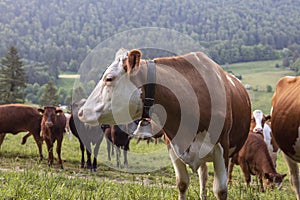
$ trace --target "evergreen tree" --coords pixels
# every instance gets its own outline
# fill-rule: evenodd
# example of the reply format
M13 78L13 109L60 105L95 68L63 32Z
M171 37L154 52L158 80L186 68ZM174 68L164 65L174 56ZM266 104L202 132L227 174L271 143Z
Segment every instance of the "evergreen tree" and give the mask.
M2 104L13 103L24 103L24 91L26 87L27 81L25 76L25 72L23 64L18 54L18 53L17 49L13 46L11 46L8 51L8 52L6 56L2 58L1 62L0 71L0 103Z
M40 106L45 106L49 105L58 106L59 100L59 96L56 88L53 81L51 79L46 85L45 90L40 100Z

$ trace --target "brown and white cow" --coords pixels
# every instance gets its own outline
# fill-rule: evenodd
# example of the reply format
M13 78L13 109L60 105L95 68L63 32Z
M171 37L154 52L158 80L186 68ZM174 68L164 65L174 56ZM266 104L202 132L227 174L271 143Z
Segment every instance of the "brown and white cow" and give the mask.
M42 151L42 145L43 141L40 135L42 117L39 112L37 108L31 106L19 104L10 104L6 105L0 105L0 147L4 139L6 133L16 134L20 132L29 132L23 139L22 144L25 144L26 140L28 136L33 135L35 141L37 145L39 150L40 160L44 159L43 158Z
M198 52L174 57L158 58L154 59L156 73L154 102L159 108L163 107L163 114L155 113L163 124L163 128L171 143L169 153L175 169L177 186L179 190L179 199L186 199L186 193L189 183L189 176L186 168L186 164L190 166L193 171L198 171L200 178L200 190L202 198L206 198L206 191L205 186L207 179L206 162L214 162L214 179L213 190L217 199L227 199L227 175L228 157L239 150L243 145L247 137L249 129L251 112L249 97L243 85L233 76L223 71L219 66L203 53ZM121 122L128 122L141 118L145 96L144 92L149 68L148 61L141 59L141 51L135 49L130 51L122 49L117 52L114 62L105 71L100 81L79 112L79 117L83 122L93 124L115 124Z
M61 156L61 148L66 126L66 118L62 110L53 106L45 106L44 109L38 109L43 115L41 125L43 139L45 140L47 146L48 152L48 165L52 167L54 157L53 156L53 150L54 142L57 141L56 149L57 155L57 161L60 167L63 169L63 166Z
M273 96L272 101L272 121L271 125L272 133L280 149L283 151L285 159L288 165L291 177L291 182L294 190L296 194L298 200L300 200L300 184L298 163L300 162L300 76L296 77L284 77L279 80L276 85L276 90Z

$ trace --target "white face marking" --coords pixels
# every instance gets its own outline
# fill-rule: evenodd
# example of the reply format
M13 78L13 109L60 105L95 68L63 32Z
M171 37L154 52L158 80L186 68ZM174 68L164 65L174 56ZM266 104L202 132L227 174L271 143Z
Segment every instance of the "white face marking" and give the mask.
M91 124L99 124L99 122L105 124L116 124L116 121L121 124L122 123L127 123L131 121L130 113L135 114L134 119L140 117L141 113L142 105L142 101L140 97L141 90L136 87L129 79L123 67L123 59L126 59L127 51L121 49L117 52L116 57L112 64L107 68L103 75L101 79L82 107L79 112L79 116L80 120L86 123Z
M262 132L263 130L262 122L263 118L263 112L260 110L257 110L253 111L253 116L255 120L256 124L255 128L252 130L255 132Z
M230 75L226 75L227 78L234 87L235 87L235 85L233 81L231 76Z

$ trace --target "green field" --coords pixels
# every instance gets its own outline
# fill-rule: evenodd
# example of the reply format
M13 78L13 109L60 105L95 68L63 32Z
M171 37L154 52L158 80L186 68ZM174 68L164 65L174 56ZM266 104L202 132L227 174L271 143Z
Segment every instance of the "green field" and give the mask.
M45 158L42 162L38 161L39 157L37 148L32 137L30 137L24 146L20 144L23 133L15 136L11 135L7 135L2 145L0 153L0 179L2 184L0 184L0 199L89 199L141 200L172 199L177 199L177 190L175 186L175 180L174 171L168 158L165 158L170 164L158 170L145 173L131 173L121 172L127 168L122 168L121 171L115 169L115 156L112 161L108 161L105 148L106 145L105 140L101 145L101 149L99 155L99 166L97 172L90 172L89 170L80 168L80 153L78 141L74 138L70 139L68 135L65 135L62 151L62 158L64 161L64 170L55 165L50 169ZM264 199L295 199L291 186L287 178L285 179L282 190L272 190L262 193L258 191L257 179L253 177L253 183L250 188L246 188L240 168L235 166L233 177L233 183L229 187L229 199L241 200ZM144 152L150 153L159 149L165 155L167 155L166 147L162 142L155 146L152 142L149 146L144 141L137 144L135 140L131 140L131 151L138 153L143 149ZM191 181L188 193L188 199L199 199L199 186L197 175L189 170ZM213 174L211 162L209 164L208 199L215 199L212 190ZM279 173L287 173L287 167L281 155L276 166ZM158 159L153 161L141 160L151 165L160 165L162 160ZM133 161L133 157L129 157L129 169L140 164ZM46 144L43 147L44 156L47 156L46 149Z
M80 168L80 155L79 144L76 138L70 138L66 134L63 142L62 153L62 158L64 161L64 169L62 170L55 165L49 169L46 159L41 162L38 161L39 157L37 147L32 137L30 137L25 145L20 145L24 132L15 136L8 133L5 139L0 150L0 199L38 199L51 199L55 200L60 199L85 199L138 200L177 199L178 192L175 183L174 171L167 153L166 147L161 141L157 146L152 143L148 145L144 141L137 144L135 139L131 140L129 159L129 166L120 170L115 168L116 163L114 156L112 161L108 161L106 151L106 142L102 141L99 157L99 166L97 172L90 172L89 170ZM265 62L253 62L230 65L227 70L231 70L235 75L242 75L242 83L249 84L254 88L258 88L258 91L249 90L253 105L253 109L261 109L265 112L269 112L271 98L274 93L267 93L265 89L267 85L271 85L274 91L276 82L280 77L292 74L289 70L277 69L273 66L280 61L269 61ZM247 188L243 179L243 175L239 167L235 166L233 177L233 183L229 187L229 199L238 200L250 200L273 199L277 200L296 199L289 182L289 175L285 179L281 190L269 190L263 193L258 191L257 179L253 177L253 183L250 188ZM191 177L191 181L187 196L189 200L199 199L199 185L197 175L189 170ZM212 189L213 177L213 168L210 162L209 167L208 194L208 199L215 199ZM59 87L73 87L73 77L62 76L59 82ZM289 173L281 154L277 163L277 171L280 173ZM149 170L149 172L143 173L131 173L123 171L136 171L138 166ZM46 146L44 143L43 147L44 157L47 157ZM152 172L153 166L164 166Z
M259 109L265 113L269 114L271 107L271 101L277 82L281 77L295 74L291 71L286 69L279 68L275 68L275 64L281 62L282 61L278 60L273 61L266 61L252 62L233 64L226 68L227 71L232 71L236 75L242 75L242 80L241 80L244 85L249 84L252 88L252 90L248 90L249 95L251 99L252 105L252 110ZM267 87L268 85L272 87L272 92L267 92Z

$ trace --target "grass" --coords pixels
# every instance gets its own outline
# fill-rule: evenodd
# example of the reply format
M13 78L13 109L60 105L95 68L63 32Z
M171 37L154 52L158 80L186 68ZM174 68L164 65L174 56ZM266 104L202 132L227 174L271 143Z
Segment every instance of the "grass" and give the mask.
M102 142L98 159L98 168L97 172L90 172L89 170L80 168L80 155L79 144L75 137L70 139L68 135L65 135L62 148L62 158L64 161L64 170L55 165L49 169L46 159L40 162L37 147L32 137L30 137L25 145L21 145L22 136L26 133L21 133L17 135L7 134L0 150L0 199L5 199L9 200L16 199L71 199L84 199L141 200L172 199L177 199L178 193L175 185L175 181L174 171L167 153L166 147L163 143L147 145L144 141L137 144L133 139L130 146L131 151L128 156L129 164L129 168L116 169L116 165L115 156L111 162L107 159L106 146L106 142ZM228 70L232 71L238 75L242 75L244 84L249 84L254 88L258 88L258 91L249 91L252 101L252 109L261 109L265 112L269 113L271 98L273 94L265 91L266 85L271 85L274 91L276 82L280 77L291 74L289 70L277 69L273 66L279 61L267 61L265 62L256 62L242 63L231 65ZM250 188L246 187L243 179L243 175L239 167L235 165L233 176L233 181L229 188L229 200L255 200L268 199L283 200L287 199L291 200L296 199L289 182L289 175L285 178L282 190L272 190L262 193L258 191L257 179L253 177L253 183ZM190 186L187 193L187 199L192 200L200 198L197 174L193 173L188 169L191 179ZM207 186L207 191L208 199L215 199L212 189L213 181L213 166L209 162L209 178ZM73 88L74 76L61 76L58 82L59 87ZM280 154L277 164L277 171L280 173L288 173L288 169L281 155ZM44 143L43 148L44 157L47 157L46 147ZM144 173L138 168L146 169L149 171Z
M249 95L251 99L252 105L252 110L259 109L265 113L269 115L271 107L271 100L276 87L277 82L281 77L289 75L294 75L292 71L285 69L279 68L275 68L275 64L281 62L278 60L273 60L271 61L261 61L255 62L239 63L230 65L226 70L232 72L237 75L242 75L242 82L244 85L249 84L252 88L252 90L248 90ZM267 87L268 85L272 87L272 92L267 92Z
M99 157L99 164L97 172L90 172L89 170L80 168L80 155L79 144L77 140L66 135L63 142L62 155L64 162L64 170L55 165L49 168L45 159L39 163L39 159L37 147L32 137L30 137L25 145L20 145L23 133L16 135L8 134L3 142L0 153L0 195L0 199L89 199L141 200L168 199L176 199L178 194L175 184L175 180L174 171L168 158L165 158L169 164L162 167L157 170L144 173L128 173L124 172L124 167L121 171L115 168L116 163L114 156L112 161L108 162L105 148L106 143L102 141ZM253 177L254 182L251 188L246 188L240 168L235 166L233 177L233 182L229 189L229 199L242 200L279 199L296 199L287 178L285 179L282 190L274 190L263 193L259 192L257 182ZM156 146L152 143L148 146L145 141L137 144L134 139L131 143L131 150L137 153L142 149L150 154L157 151L166 152L166 146L162 143ZM188 170L191 176L191 182L187 194L189 199L199 199L199 185L197 175ZM213 167L210 162L209 165L208 199L214 199L214 195L212 191L213 175ZM288 169L280 154L276 169L280 173L287 173ZM150 162L143 160L147 165L161 165L162 159L157 159ZM136 164L131 156L129 159L129 169L134 168ZM45 158L47 154L45 144L43 144L43 151Z

